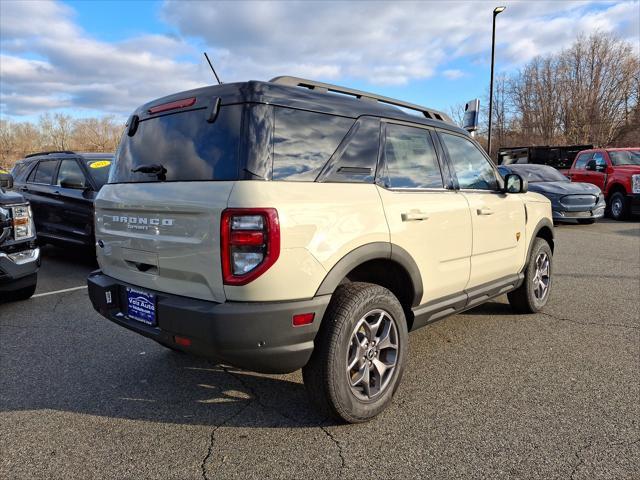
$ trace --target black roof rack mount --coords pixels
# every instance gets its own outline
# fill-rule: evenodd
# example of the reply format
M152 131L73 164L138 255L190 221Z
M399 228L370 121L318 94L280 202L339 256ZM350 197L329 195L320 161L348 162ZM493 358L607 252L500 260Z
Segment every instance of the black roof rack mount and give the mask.
M34 153L26 155L25 156L24 158L28 158L32 157L48 155L53 154L71 154L75 155L76 153L77 152L66 150L59 150L57 151L46 151Z
M350 95L362 100L373 101L413 110L422 113L426 118L438 120L453 124L455 124L448 115L440 111L422 106L371 93L306 79L290 76L279 76L270 80L270 82L283 85L304 87L321 93L332 92Z

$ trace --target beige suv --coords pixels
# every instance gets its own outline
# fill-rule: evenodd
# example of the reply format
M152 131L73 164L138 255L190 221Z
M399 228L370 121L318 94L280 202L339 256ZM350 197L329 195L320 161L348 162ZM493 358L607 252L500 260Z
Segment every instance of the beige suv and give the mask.
M377 95L291 77L279 77L268 82L254 81L213 86L177 94L140 106L129 119L107 183L96 198L96 238L99 269L88 277L89 294L95 308L111 321L150 338L171 349L202 355L242 368L269 373L292 372L300 367L312 401L324 412L350 422L366 421L388 406L400 382L409 349L408 332L506 293L516 312L536 312L547 303L552 281L553 230L549 200L527 190L526 182L516 174L503 179L478 144L440 112Z

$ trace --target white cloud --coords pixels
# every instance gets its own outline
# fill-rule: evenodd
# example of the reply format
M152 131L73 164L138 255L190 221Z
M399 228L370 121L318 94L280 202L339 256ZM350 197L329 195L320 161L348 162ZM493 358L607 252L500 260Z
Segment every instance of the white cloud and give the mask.
M179 33L175 36L147 34L112 43L98 40L78 25L72 8L56 2L3 1L0 22L1 51L0 62L1 87L0 100L3 115L37 114L47 109L72 108L125 115L140 104L156 97L212 83L212 78L207 65L199 59L201 47L207 48L223 81L267 79L277 75L288 74L346 83L355 80L376 84L401 85L439 75L452 79L468 74L479 65L488 63L493 2L215 2L191 2L168 0L162 6L161 17ZM516 67L537 55L554 52L570 44L579 33L610 30L638 45L640 5L637 1L615 3L563 1L508 2L507 10L498 17L497 55L503 66ZM468 62L469 68L460 69L461 62Z
M447 69L442 72L443 76L451 80L454 80L462 77L466 75L465 74L464 72L458 69Z
M3 2L0 20L1 42L0 68L1 84L0 101L3 115L36 115L55 108L68 108L96 110L125 116L138 105L156 97L204 85L210 82L209 75L204 64L174 60L178 56L192 53L192 47L181 39L158 35L145 35L117 43L109 43L96 40L74 23L72 10L58 2Z

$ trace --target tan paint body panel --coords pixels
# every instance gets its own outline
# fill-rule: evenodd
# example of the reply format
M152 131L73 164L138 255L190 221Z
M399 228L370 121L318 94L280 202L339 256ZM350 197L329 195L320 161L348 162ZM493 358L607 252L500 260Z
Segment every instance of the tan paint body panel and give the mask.
M234 182L198 182L196 186L191 182L167 182L163 183L141 183L106 185L102 188L95 202L96 239L103 242L104 248L97 248L97 261L105 274L140 287L195 298L219 302L225 302L220 261L220 213L225 207ZM141 272L137 266L142 263L150 268Z
M519 272L524 262L527 250L527 242L525 236L525 211L523 197L518 194L505 194L493 192L471 191L463 191L463 194L468 200L473 227L473 247L471 259L471 272L467 289L488 283Z
M273 301L312 298L329 270L341 259L359 246L374 242L389 242L389 233L380 197L374 184L342 184L334 183L237 181L231 193L228 204L230 208L271 207L277 209L281 228L281 249L280 256L276 263L260 277L244 286L224 286L227 299L238 301Z
M198 194L193 196L193 184L186 182L106 185L96 200L96 237L104 242L104 248L98 248L98 261L105 274L143 288L212 301L283 301L312 298L329 271L345 256L360 246L375 242L391 242L407 251L419 267L423 286L422 304L522 271L534 228L542 218L551 219L550 202L541 195L533 193L511 195L446 191L390 191L372 184L340 184L334 183L237 181L233 182L198 182ZM220 213L226 208L274 208L278 211L281 233L281 251L277 262L257 279L244 286L223 285L220 264ZM139 230L136 218L170 218L173 225L152 225ZM491 208L495 213L485 216L477 215L478 208ZM137 262L151 267L145 272L138 270ZM127 222L117 221L113 217L127 218ZM525 225L525 203L529 220Z
M419 268L423 285L423 296L420 303L425 303L445 296L462 292L466 286L470 276L470 259L472 247L472 224L467 201L464 195L453 191L441 190L389 190L377 187L383 203L390 231L391 242L405 249L413 258Z

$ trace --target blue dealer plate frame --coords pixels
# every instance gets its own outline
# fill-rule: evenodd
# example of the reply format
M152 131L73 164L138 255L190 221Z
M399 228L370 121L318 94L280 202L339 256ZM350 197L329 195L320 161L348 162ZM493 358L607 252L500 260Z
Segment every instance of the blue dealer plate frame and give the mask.
M156 298L155 294L150 293L129 287L126 287L127 301L127 316L132 319L150 326L156 326Z

